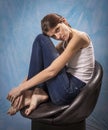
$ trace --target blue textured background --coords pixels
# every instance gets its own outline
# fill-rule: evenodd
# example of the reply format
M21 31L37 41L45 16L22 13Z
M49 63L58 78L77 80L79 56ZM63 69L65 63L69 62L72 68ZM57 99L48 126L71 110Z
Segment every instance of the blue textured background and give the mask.
M96 58L102 65L104 69L104 75L102 87L99 99L95 109L87 121L87 130L108 130L108 117L106 113L108 113L108 105L107 101L108 97L108 66L108 42L107 44L108 38L108 14L107 16L108 9L107 0L49 0L38 0L40 1L34 0L0 0L0 130L30 130L30 120L23 118L18 112L15 116L11 117L6 114L7 109L10 105L6 98L8 91L13 87L18 85L24 78L27 75L31 51L32 43L37 34L41 32L40 21L45 14L54 12L62 15L67 18L70 24L75 28L80 30L85 31L89 34L93 42Z

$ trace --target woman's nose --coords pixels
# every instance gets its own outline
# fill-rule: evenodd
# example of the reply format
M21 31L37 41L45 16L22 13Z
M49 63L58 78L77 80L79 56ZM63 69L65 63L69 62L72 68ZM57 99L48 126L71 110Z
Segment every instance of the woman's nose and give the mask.
M60 39L60 34L58 33L55 34L56 39Z

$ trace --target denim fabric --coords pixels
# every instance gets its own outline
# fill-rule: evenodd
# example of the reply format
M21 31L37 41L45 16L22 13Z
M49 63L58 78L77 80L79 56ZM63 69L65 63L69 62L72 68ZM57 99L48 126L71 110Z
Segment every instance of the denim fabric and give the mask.
M38 87L40 87L47 91L52 102L58 105L61 105L70 103L77 95L80 91L80 90L85 84L85 83L68 73L66 72L66 68L64 67L55 77L49 80L44 83L38 85ZM59 54L56 49L54 45L48 36L42 35L44 34L39 34L36 38L33 44L31 58L29 70L28 77L28 79L32 78L35 75L50 65L54 59L55 60L59 55Z

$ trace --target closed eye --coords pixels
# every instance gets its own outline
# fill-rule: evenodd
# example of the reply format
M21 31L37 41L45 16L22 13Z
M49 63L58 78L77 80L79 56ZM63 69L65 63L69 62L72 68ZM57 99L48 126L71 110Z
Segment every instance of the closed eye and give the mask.
M60 27L58 27L55 29L55 33L58 33L60 31Z
M57 27L55 30L55 34L60 32L60 27ZM56 36L54 35L50 36L55 39L56 39Z

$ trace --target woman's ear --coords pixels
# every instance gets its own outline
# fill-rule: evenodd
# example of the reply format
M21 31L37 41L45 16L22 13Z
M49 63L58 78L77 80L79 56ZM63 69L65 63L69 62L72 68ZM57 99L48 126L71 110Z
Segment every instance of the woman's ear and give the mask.
M69 25L68 21L64 18L62 18L62 22L67 25Z

